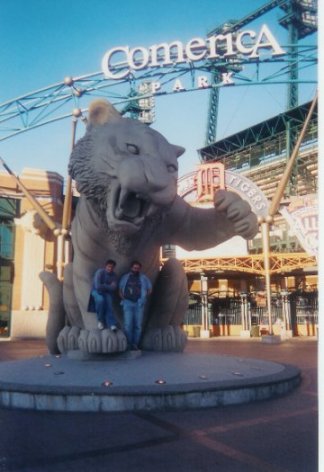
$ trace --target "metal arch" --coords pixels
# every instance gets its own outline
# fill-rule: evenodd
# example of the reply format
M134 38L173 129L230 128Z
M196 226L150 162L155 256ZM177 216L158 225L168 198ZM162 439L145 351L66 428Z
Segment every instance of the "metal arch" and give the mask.
M100 96L106 98L123 113L127 113L127 104L140 98L168 95L176 93L172 90L163 89L171 86L172 81L178 79L187 81L185 92L203 90L192 83L196 73L212 74L216 63L203 61L193 63L175 64L169 67L160 67L149 69L121 80L107 79L101 71L73 78L67 77L62 81L0 104L0 142L32 129L73 116L74 108L82 112L86 111L89 98ZM287 71L289 67L289 62L285 57L277 58L253 59L237 58L233 64L239 71L244 65L249 71L254 66L260 68L260 65L272 63L278 65L279 69L269 76L257 79L253 78L255 74L248 75L234 72L235 86L271 84L287 84ZM317 62L316 46L298 46L298 58L300 67L313 67ZM138 84L144 81L160 81L161 89L154 93L150 93L134 95L134 84ZM209 89L218 89L226 85L221 82L215 82L208 86ZM126 63L114 64L115 69L119 71L126 69ZM317 83L314 81L298 81L298 83ZM217 61L217 68L222 66L222 61Z

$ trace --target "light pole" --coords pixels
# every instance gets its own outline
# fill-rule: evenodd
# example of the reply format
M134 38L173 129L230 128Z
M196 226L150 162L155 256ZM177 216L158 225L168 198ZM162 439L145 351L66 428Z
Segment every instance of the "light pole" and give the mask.
M291 338L292 336L292 328L291 317L289 299L289 292L287 291L283 291L281 292L282 302L282 310L283 318L285 333L285 337L287 338Z
M241 312L242 330L240 334L241 337L250 337L251 333L250 331L251 329L251 322L250 313L248 307L248 302L247 293L242 291L240 295L241 299Z
M275 343L280 343L280 336L273 336L271 305L271 291L270 268L270 248L269 227L273 220L274 216L278 210L282 197L299 151L300 146L304 138L310 119L317 104L318 94L316 93L309 110L301 131L299 135L292 153L288 161L285 169L271 203L268 214L265 218L260 218L259 221L261 228L263 245L264 263L264 269L267 303L267 307L269 322L269 335L265 336L262 336L262 342Z
M200 330L200 337L205 338L209 338L210 336L209 322L208 303L208 277L205 276L205 274L201 274L201 279L200 277L201 285L201 290L202 312L202 319L203 329Z

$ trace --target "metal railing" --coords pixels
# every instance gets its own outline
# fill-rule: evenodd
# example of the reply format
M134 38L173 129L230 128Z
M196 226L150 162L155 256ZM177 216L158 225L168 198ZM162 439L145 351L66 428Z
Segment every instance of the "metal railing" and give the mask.
M289 294L288 304L290 320L292 329L296 331L297 325L307 325L316 326L318 323L318 296L317 292L306 292L300 293L297 291ZM242 300L238 298L220 298L214 299L208 304L208 309L209 325L242 325ZM269 322L268 309L263 306L256 306L255 304L248 302L248 314L251 326L267 326ZM202 312L202 302L199 300L189 306L183 321L184 325L203 325ZM283 302L283 297L279 295L272 300L271 308L272 320L272 324L281 324L285 322Z

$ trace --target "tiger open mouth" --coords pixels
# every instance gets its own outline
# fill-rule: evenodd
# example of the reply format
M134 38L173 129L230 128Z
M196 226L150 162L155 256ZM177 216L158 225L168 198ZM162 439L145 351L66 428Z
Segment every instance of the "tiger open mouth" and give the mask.
M138 193L120 188L116 191L115 198L115 210L114 215L117 220L124 221L137 225L141 223L147 214L150 208L151 203L147 197L139 193Z

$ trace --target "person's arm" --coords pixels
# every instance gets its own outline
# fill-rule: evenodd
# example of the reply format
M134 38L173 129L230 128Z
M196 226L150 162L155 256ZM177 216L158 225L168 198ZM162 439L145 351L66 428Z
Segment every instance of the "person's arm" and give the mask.
M100 269L95 273L94 280L94 289L100 292L109 292L113 289L110 286L110 284L107 284L103 282L104 276L105 275L104 273L105 269Z
M150 280L147 276L145 276L146 280L147 288L147 295L150 295L152 292L152 284Z
M101 281L102 269L98 269L95 273L93 280L93 287L96 291L100 291L101 289Z
M114 273L109 284L107 284L107 291L110 292L114 292L117 288L118 284L117 283L117 277Z
M126 277L125 275L121 277L119 284L119 294L121 299L124 299L124 291L126 283Z
M151 294L152 290L152 284L149 278L143 274L140 275L140 276L142 287L141 293L141 297L140 299L141 303L144 303L147 296Z

